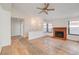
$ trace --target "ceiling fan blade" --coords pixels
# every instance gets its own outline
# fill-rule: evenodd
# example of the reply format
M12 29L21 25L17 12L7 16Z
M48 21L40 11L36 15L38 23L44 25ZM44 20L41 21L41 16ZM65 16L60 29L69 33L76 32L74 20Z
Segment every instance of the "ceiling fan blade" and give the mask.
M44 8L36 8L42 10Z
M44 3L45 7L43 8L46 9L49 7L49 3Z
M43 13L43 12L48 15L48 12L46 11L40 11L39 14Z
M47 11L43 11L47 14L48 16L48 12Z
M56 9L46 9L49 11L54 11Z

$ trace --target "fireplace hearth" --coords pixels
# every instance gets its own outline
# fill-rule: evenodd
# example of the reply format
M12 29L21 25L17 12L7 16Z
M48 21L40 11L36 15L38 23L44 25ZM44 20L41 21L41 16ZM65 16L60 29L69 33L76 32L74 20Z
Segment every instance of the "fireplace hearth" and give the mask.
M52 37L56 38L67 39L66 29L67 31L66 27L57 27L53 28L54 32L53 30L54 33L54 36Z

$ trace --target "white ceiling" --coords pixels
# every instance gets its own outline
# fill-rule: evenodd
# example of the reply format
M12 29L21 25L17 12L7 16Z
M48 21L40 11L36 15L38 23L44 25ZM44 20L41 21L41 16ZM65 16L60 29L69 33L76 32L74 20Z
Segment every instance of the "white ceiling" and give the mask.
M49 19L52 18L50 19L55 18L61 17L60 18L72 15L79 15L79 4L77 3L51 3L49 7L50 8L55 8L55 11L49 11L49 14L47 15L43 13L41 14L37 14L41 11L35 8L40 7L43 5L39 3L16 3L11 5L14 7L11 7L23 14L27 16L28 15L39 16L45 19Z
M11 11L11 3L0 3L0 6L4 9L8 11Z

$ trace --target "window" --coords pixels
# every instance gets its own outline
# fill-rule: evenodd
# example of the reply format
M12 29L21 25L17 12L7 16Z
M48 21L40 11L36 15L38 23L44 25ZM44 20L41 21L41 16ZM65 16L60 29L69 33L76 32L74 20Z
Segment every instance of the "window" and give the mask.
M44 32L52 32L52 24L50 23L44 23L43 26Z
M79 35L79 21L69 21L69 34L75 35Z

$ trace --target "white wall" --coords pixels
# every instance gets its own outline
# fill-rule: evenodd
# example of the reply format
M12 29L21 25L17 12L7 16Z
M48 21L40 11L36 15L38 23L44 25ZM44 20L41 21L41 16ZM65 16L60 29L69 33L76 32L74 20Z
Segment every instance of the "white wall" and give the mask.
M53 23L52 21L53 27L66 27L67 25L66 24L66 20L64 19L53 19Z
M8 45L12 44L11 43L11 16L10 12L5 10L5 9L2 8L2 6L0 6L0 47Z
M48 33L46 33L43 31L33 31L28 33L30 34L27 36L29 36L29 40L37 39L38 38L46 36Z
M42 25L43 21L40 17L36 16L28 16L26 17L25 18L25 22L24 20L25 24L25 27L24 25L25 31L25 32L36 31L42 30Z

